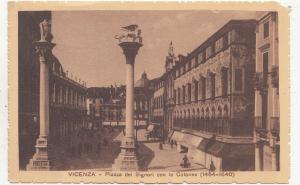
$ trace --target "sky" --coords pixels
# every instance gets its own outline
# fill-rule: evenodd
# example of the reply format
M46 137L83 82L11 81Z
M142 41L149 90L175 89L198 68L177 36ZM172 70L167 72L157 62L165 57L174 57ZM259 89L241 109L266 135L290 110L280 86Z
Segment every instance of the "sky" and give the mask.
M176 55L181 54L185 55L191 52L203 42L231 19L255 19L257 13L252 11L106 11L101 11L54 11L52 14L52 32L54 37L53 42L57 44L53 51L54 55L58 57L65 71L67 70L77 77L86 82L88 87L96 87L125 84L126 77L125 58L120 47L118 45L118 41L113 37L121 33L120 28L131 24L138 24L142 31L143 45L137 53L135 65L135 82L139 79L145 70L150 80L164 74L164 70L165 59L168 53L169 43L173 41L174 51Z

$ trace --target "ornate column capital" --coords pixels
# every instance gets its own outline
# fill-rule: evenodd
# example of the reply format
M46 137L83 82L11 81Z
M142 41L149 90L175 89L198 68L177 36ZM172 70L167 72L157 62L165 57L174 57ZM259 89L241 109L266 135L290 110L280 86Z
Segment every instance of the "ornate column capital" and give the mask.
M44 61L46 59L48 55L52 53L52 50L55 45L56 44L46 41L38 41L33 43L33 47L35 48L35 52L37 53L40 58L40 61L42 57Z
M122 48L124 54L126 57L126 64L134 64L135 58L137 54L140 47L144 45L143 44L136 42L123 42L118 45Z

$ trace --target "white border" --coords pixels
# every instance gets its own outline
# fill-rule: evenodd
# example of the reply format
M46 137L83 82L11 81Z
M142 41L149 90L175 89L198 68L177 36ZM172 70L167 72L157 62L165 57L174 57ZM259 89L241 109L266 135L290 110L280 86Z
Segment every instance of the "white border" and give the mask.
M300 1L294 0L277 0L278 3L279 1L282 5L290 7L291 11L291 35L290 39L291 43L291 53L290 57L291 61L291 70L290 68L291 80L290 84L291 86L291 142L291 173L290 184L300 184L300 176L299 178L300 170L300 149L299 145L300 139L300 110L300 84L299 86L300 78L300 59ZM0 163L0 184L10 184L8 181L8 160L7 156L8 152L8 141L7 137L8 121L8 113L7 109L8 101L8 96L7 91L9 87L7 83L8 81L7 76L8 72L7 65L8 67L7 42L7 0L0 1L0 73ZM245 0L241 0L243 1L238 2L245 2ZM186 1L178 1L181 2L188 2ZM144 1L142 0L135 0L138 1ZM157 1L163 1L161 0L154 0ZM208 1L214 1L212 0L205 0ZM239 1L237 0L230 0L233 1ZM56 1L54 0L48 0L51 1ZM222 0L225 1L230 1L228 0Z

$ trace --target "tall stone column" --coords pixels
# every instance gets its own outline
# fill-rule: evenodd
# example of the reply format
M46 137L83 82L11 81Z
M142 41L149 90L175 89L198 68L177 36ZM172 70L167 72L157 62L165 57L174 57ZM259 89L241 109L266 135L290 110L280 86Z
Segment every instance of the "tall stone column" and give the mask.
M35 147L36 151L32 158L27 166L27 170L51 170L53 166L52 165L49 142L49 83L49 65L48 67L50 61L47 61L47 55L51 54L52 48L56 45L52 43L51 44L50 40L46 40L51 32L46 32L50 26L47 20L45 20L40 24L41 28L41 40L33 43L39 58L40 66L40 98L39 103L40 101L39 113L40 129L39 138L37 139Z
M139 49L142 45L140 36L136 35L138 37L132 37L132 40L128 40L128 36L125 41L120 38L119 41L120 41L119 46L121 47L126 58L126 132L125 137L122 141L121 146L121 151L119 155L115 160L115 162L112 166L113 170L128 171L135 171L139 170L136 142L134 136L134 70L135 58ZM133 30L127 30L131 32ZM138 41L135 40L138 39ZM131 25L134 26L136 25ZM139 33L140 34L140 30Z

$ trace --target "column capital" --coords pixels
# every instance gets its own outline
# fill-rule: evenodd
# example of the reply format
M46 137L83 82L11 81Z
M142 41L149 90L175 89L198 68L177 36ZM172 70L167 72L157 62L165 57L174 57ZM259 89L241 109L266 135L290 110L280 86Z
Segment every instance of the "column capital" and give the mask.
M123 52L126 57L126 64L134 64L135 58L135 57L137 54L140 47L144 45L138 42L123 42L118 45L123 49Z
M45 59L51 52L52 54L52 50L55 45L56 44L46 41L35 41L37 42L33 42L33 47L35 48L35 52L37 53L40 58L40 60L46 61L45 60Z

